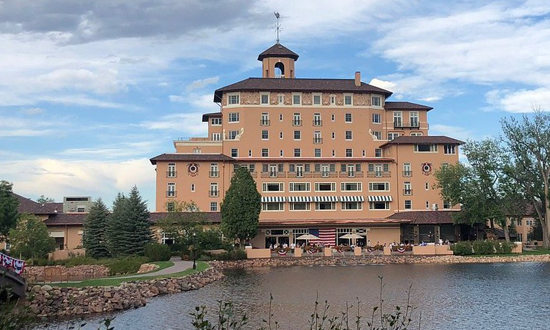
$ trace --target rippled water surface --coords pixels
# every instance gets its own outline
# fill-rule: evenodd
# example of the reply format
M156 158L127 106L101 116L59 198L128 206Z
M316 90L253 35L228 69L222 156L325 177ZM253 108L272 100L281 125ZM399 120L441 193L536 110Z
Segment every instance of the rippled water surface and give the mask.
M411 303L416 307L413 317L416 323L421 318L422 329L550 329L550 263L510 263L502 264L422 265L406 265L298 267L226 271L226 278L199 290L151 299L146 307L115 314L114 329L190 329L190 314L197 305L206 305L212 313L217 307L217 300L231 300L239 311L245 311L251 320L247 328L256 329L262 325L261 320L268 316L269 297L271 292L274 298L272 313L283 329L308 329L308 322L317 294L320 301L328 300L331 311L335 314L344 310L346 302L356 306L356 297L360 300L364 316L377 303L380 286L378 276L382 276L385 284L383 289L385 302L389 305L405 305L406 292L412 283ZM97 329L100 318L89 319L85 329ZM67 323L49 326L53 329L66 328Z

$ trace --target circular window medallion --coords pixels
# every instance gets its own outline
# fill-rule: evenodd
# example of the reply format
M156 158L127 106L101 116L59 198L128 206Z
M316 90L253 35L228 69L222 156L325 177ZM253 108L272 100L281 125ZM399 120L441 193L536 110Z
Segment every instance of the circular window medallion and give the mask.
M430 174L432 170L432 166L431 163L423 163L422 166L422 172L424 175L428 175Z
M188 171L189 175L194 176L196 176L198 173L198 165L195 163L190 163L188 166Z

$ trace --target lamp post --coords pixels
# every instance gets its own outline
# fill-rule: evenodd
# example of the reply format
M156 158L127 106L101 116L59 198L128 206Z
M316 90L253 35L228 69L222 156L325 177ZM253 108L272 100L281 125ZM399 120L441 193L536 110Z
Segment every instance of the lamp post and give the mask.
M193 232L193 267L192 267L194 271L196 268L196 234L197 233Z

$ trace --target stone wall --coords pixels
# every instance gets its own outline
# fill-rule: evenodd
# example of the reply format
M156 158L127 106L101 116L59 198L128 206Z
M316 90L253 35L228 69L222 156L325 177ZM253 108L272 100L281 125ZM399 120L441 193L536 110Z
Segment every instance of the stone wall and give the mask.
M103 265L82 265L71 267L59 266L29 266L25 268L23 275L26 279L28 283L47 282L56 282L77 281L81 280L105 277L109 276L109 268Z
M36 285L29 288L26 303L35 314L41 317L71 317L96 313L105 313L145 306L148 298L166 294L177 293L197 289L222 278L223 274L216 269L210 268L205 271L181 278L171 278L132 282L125 282L118 286L71 288L61 288L48 285Z

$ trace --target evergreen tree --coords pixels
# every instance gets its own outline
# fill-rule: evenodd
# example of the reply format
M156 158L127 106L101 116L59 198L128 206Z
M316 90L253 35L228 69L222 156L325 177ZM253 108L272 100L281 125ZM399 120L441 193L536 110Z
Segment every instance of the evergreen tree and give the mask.
M19 215L17 209L19 205L17 198L13 195L12 190L12 184L6 181L2 180L0 183L0 241L6 239L10 230L16 226Z
M224 235L232 239L239 239L241 248L244 246L244 241L253 237L256 235L259 221L259 214L261 210L261 196L257 190L255 181L251 176L247 168L241 167L236 170L222 204L221 209L222 220L221 227Z
M38 217L30 214L23 214L18 221L16 229L11 229L9 235L12 246L11 252L14 256L21 257L26 259L31 258L46 258L49 253L55 251L55 238L50 237L46 226Z
M86 254L94 258L102 258L111 256L107 245L106 233L106 229L109 215L109 211L100 198L91 207L84 224L83 237L83 245L86 250Z
M108 217L107 226L106 236L107 240L107 246L109 251L112 256L118 256L123 253L123 247L127 245L127 236L125 233L124 223L124 219L126 211L125 210L127 202L127 198L120 192L113 203L113 209L112 214Z
M123 253L127 255L143 255L145 245L152 241L152 234L150 229L149 214L147 207L146 202L142 200L140 195L136 186L134 186L131 191L129 196L126 202L123 226L126 239L125 246L122 247Z

